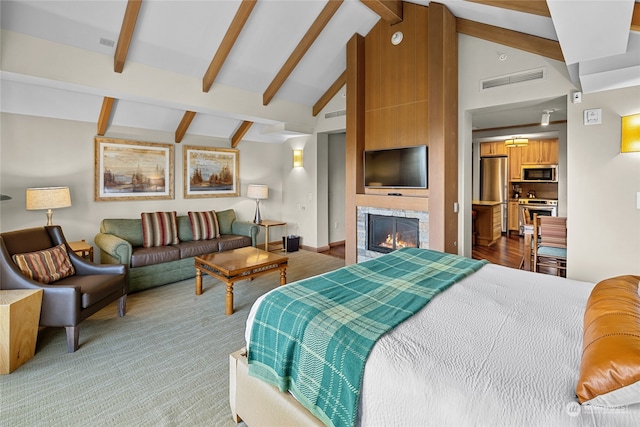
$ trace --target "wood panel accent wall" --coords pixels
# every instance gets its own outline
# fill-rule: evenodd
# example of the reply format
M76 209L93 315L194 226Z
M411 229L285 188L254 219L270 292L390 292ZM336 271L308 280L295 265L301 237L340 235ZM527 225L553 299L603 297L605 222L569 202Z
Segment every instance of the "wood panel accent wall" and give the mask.
M346 124L346 166L345 183L346 187L345 216L345 264L352 264L357 262L357 212L356 195L364 193L363 157L365 134L364 130L365 70L365 39L360 35L356 33L349 41L347 45Z
M457 253L457 215L453 211L453 204L457 196L457 38L455 18L444 6L433 2L428 7L404 2L403 7L403 21L392 26L381 19L364 39L356 34L347 45L347 117L346 150L347 174L345 261L347 265L357 261L357 205L377 207L408 205L430 213L430 248ZM387 196L388 190L363 189L362 151L366 150L421 145L429 145L429 190L403 191L404 197ZM403 32L403 41L397 45L391 44L391 36L397 31Z
M451 253L457 253L458 218L453 206L458 200L458 86L458 75L456 19L444 5L431 2L429 8L429 64L430 74L429 107L430 112L428 124L429 138L429 160L430 212L429 216L430 228L429 240L431 248Z
M429 8L404 2L403 21L391 26L382 21L372 29L365 39L365 149L377 149L428 144L427 120L428 114L429 79L427 42L428 38L428 18ZM391 36L398 31L403 32L403 41L397 45L391 44Z

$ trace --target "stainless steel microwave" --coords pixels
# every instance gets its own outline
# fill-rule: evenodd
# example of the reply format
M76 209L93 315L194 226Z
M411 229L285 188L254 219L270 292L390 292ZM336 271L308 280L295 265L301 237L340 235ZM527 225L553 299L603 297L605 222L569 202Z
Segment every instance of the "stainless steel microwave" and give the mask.
M525 182L558 182L558 177L557 173L558 165L549 165L529 164L525 164L521 166L521 180Z

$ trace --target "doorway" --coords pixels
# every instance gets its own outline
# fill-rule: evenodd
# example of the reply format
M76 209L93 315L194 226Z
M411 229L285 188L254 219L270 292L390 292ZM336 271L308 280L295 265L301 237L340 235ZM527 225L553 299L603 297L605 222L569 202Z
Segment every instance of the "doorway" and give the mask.
M340 245L344 246L345 236L345 210L346 190L345 186L346 172L346 133L342 133L328 134L328 238L329 247L333 245Z
M469 124L470 137L469 144L464 147L461 157L463 166L462 196L465 203L465 209L461 224L463 240L463 254L475 258L483 258L498 264L518 267L522 254L523 238L518 236L517 232L508 232L512 229L518 230L517 209L518 178L511 178L513 171L509 171L507 203L515 222L511 221L508 214L506 231L496 243L488 247L480 247L471 245L472 225L471 213L473 200L481 200L480 143L504 144L505 140L512 138L545 139L557 139L558 149L558 181L553 195L557 202L557 215L566 217L567 195L566 182L567 96L543 99L490 107L467 111L460 119ZM543 126L540 121L545 110L552 111L550 125ZM535 184L539 194L537 197L544 198L546 189L543 184Z

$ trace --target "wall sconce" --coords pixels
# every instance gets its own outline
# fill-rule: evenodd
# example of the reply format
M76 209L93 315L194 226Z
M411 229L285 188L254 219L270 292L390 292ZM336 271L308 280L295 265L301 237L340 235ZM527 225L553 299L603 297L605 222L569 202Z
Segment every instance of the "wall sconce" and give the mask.
M544 110L544 111L541 118L541 126L548 126L550 122L550 114L554 111L552 110Z
M298 149L294 149L296 150L293 150L293 166L294 168L303 167L303 150Z
M47 209L47 226L53 225L52 220L52 209L70 207L71 205L71 201L70 192L68 187L47 187L43 188L26 188L26 210L42 210Z
M640 152L640 113L622 117L621 144L621 153L632 152Z
M528 139L526 138L515 137L510 139L505 140L505 146L510 148L523 146L527 146L528 144Z

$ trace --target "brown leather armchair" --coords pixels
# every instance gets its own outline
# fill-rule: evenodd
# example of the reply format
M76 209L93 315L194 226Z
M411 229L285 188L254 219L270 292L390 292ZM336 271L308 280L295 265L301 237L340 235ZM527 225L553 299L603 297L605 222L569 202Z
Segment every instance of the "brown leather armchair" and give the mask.
M126 313L126 298L128 291L128 269L127 265L109 264L94 264L76 255L69 247L60 226L47 226L0 233L0 289L44 289L40 320L40 326L65 326L68 352L75 352L78 347L80 322L119 298L118 314L121 318ZM75 270L75 274L49 284L40 283L31 279L22 273L18 266L13 262L12 255L48 249L63 243L66 245L70 260Z

